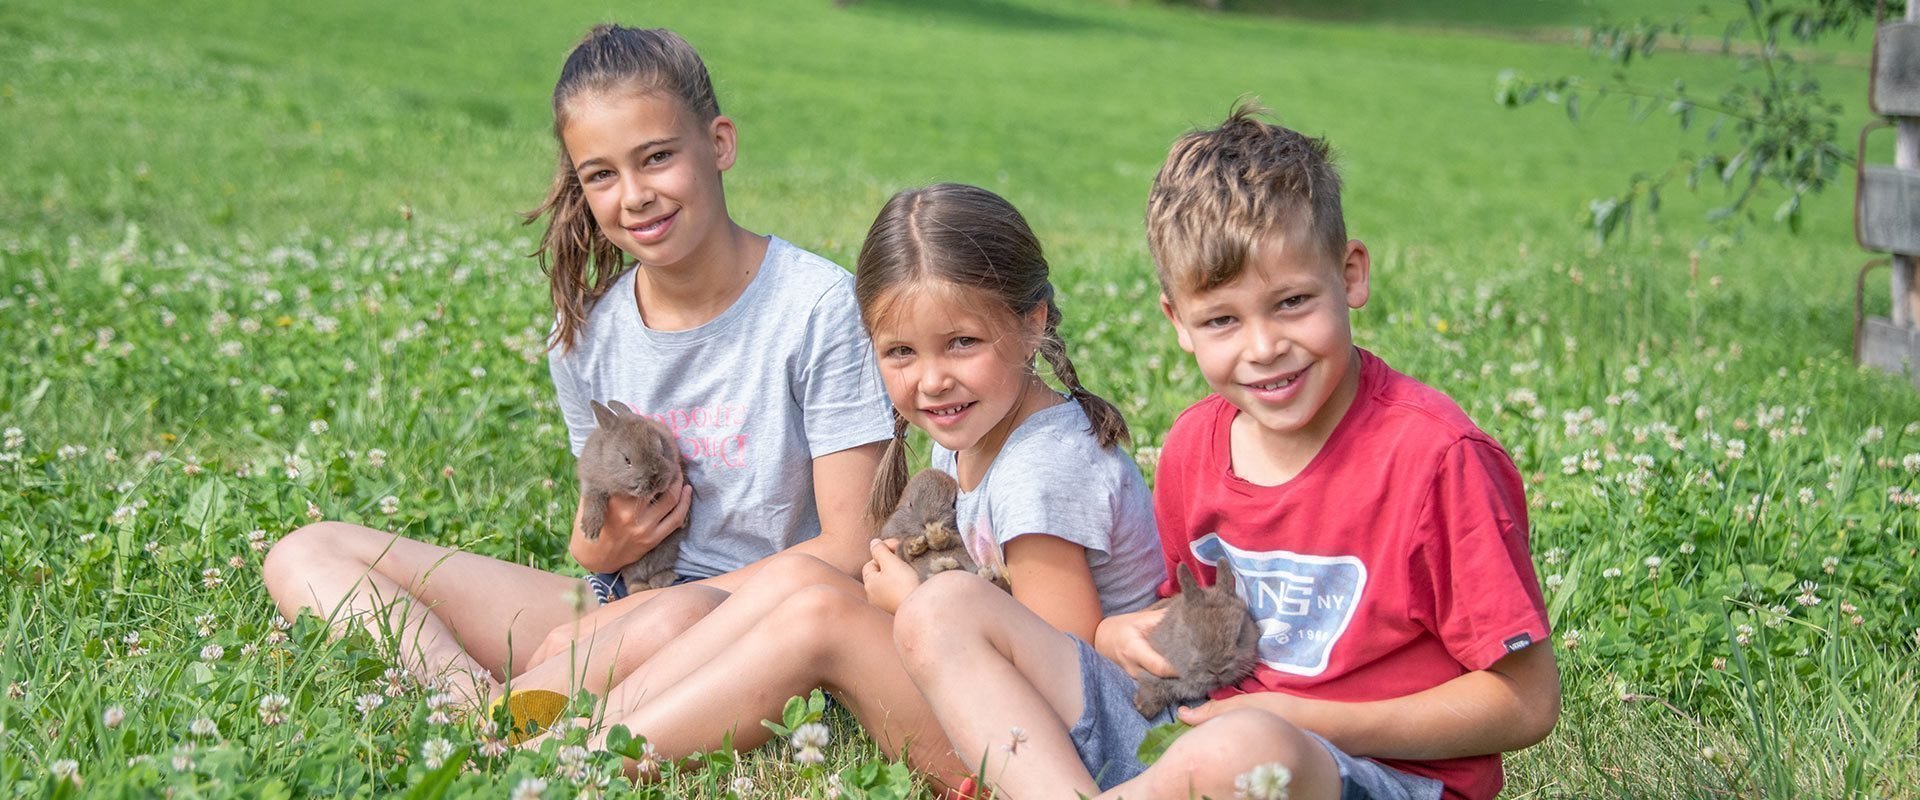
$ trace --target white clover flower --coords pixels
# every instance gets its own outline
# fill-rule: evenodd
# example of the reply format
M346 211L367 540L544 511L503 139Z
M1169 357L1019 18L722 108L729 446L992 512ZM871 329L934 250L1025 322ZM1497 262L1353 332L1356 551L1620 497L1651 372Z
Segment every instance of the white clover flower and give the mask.
M221 571L217 568L208 568L202 570L201 574L203 587L211 589L220 586L223 582L221 575Z
M1920 473L1920 453L1911 453L1904 456L1901 462L1904 469L1911 473Z
M385 465L388 453L381 449L375 448L367 451L366 456L368 464L373 467L378 468Z
M1562 562L1565 558L1567 554L1565 548L1556 547L1548 550L1544 555L1544 563L1551 565L1556 565Z
M1682 555L1689 555L1695 552L1697 548L1695 544L1691 542L1684 542L1679 545L1678 550Z
M171 761L172 768L177 772L187 772L193 770L195 766L193 755L195 748L192 743L183 743L175 748Z
M1569 651L1572 651L1578 648L1582 640L1582 633L1577 629L1571 629L1564 632L1561 637L1561 643L1563 648Z
M210 738L219 735L216 723L208 718L202 717L194 720L190 725L190 733L197 737Z
M355 701L355 709L364 717L384 704L384 698L378 694L369 693L358 696Z
M397 497L392 495L388 495L381 498L378 502L379 511L385 515L393 515L397 513L399 509L399 502Z
M249 549L255 552L263 552L269 548L270 544L266 539L267 535L265 531L256 529L248 533L246 537Z
M547 782L542 779L529 777L524 779L516 786L511 795L512 800L538 800L542 798L547 788Z
M791 745L796 749L814 748L819 749L825 748L830 743L830 730L826 725L816 722L804 724L795 729L790 738Z
M1656 555L1651 555L1643 559L1643 565L1651 569L1657 568L1661 566L1663 562L1662 558Z
M317 436L327 433L330 427L328 422L322 419L315 419L310 422L308 427L311 434Z
M1235 778L1235 797L1241 800L1286 800L1292 775L1289 769L1278 762L1259 765Z
M750 777L742 775L735 778L730 785L730 790L735 794L743 797L752 793L755 789L755 783Z
M1860 441L1863 444L1873 444L1881 441L1884 437L1885 432L1883 427L1877 426L1871 426L1865 430Z
M1564 578L1560 573L1555 573L1547 576L1544 582L1546 588L1550 591L1556 591L1564 584Z
M1819 586L1814 581L1804 581L1799 584L1800 594L1795 598L1797 603L1802 606L1807 607L1818 605L1822 600L1814 593Z
M1832 575L1836 573L1839 563L1839 559L1833 556L1829 556L1822 559L1822 570L1825 574Z
M200 655L201 660L210 662L219 660L224 654L224 648L218 644L209 644L202 648Z
M132 506L118 506L109 518L109 524L118 525L129 522L136 517L138 513L137 509Z
M826 759L823 751L811 747L796 750L793 756L795 763L805 766L813 766L823 764Z
M16 450L21 448L24 444L24 433L19 427L7 427L4 432L4 448L11 450Z
M291 702L287 696L275 693L262 696L258 703L258 713L263 724L270 727L282 724L286 721L285 711Z
M1603 570L1602 575L1603 578L1612 579L1620 577L1623 574L1621 569L1614 567L1610 567Z
M102 725L109 729L115 728L123 722L125 718L125 711L120 705L109 706L103 713L102 718Z
M310 500L307 504L307 515L310 520L315 521L319 521L323 516L322 510Z
M52 762L49 766L49 772L56 781L66 781L78 786L83 783L79 774L77 760L63 759Z
M421 753L423 764L430 769L436 769L443 765L446 759L451 757L454 748L448 740L441 738L433 738L422 744Z

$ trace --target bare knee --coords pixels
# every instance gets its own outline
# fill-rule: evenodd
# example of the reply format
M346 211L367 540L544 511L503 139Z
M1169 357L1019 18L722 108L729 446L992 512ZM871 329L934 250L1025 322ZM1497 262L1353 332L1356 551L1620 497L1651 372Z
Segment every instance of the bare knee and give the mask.
M313 606L313 599L306 590L306 578L316 569L325 569L329 561L349 556L345 543L365 529L344 523L328 521L303 526L283 536L271 546L262 564L262 578L270 593L281 605L283 611Z
M1177 742L1154 767L1159 779L1154 782L1156 786L1209 786L1230 785L1235 778L1261 765L1278 764L1300 779L1311 781L1319 777L1323 766L1332 766L1331 758L1317 741L1279 716L1260 710L1242 709L1227 713L1208 721Z
M980 626L988 616L973 611L994 600L988 593L1005 594L979 577L962 571L948 571L933 576L909 594L896 613L893 629L896 646L903 658L911 667L921 655L937 658L941 652L952 647L958 638L981 635Z
M645 603L645 618L649 625L676 636L700 621L729 596L725 591L698 584L688 584L669 588Z
M830 564L814 556L802 553L785 552L773 556L754 573L749 584L758 591L796 591L806 586L819 585L851 585L853 580Z

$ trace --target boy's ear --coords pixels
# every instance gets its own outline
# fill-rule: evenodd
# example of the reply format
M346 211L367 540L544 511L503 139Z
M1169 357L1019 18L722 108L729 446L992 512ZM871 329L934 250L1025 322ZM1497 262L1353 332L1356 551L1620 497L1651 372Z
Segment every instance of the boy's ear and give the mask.
M1184 325L1177 316L1172 302L1169 296L1163 292L1160 296L1160 308L1163 314L1175 329L1178 342L1181 348L1188 353L1194 352L1194 348L1190 334Z
M1346 289L1348 307L1356 309L1365 305L1370 293L1370 254L1365 244L1357 239L1350 239L1346 245L1341 266L1343 279Z
M723 172L729 170L735 163L737 156L737 130L731 118L721 114L708 124L709 134L712 138L718 170Z

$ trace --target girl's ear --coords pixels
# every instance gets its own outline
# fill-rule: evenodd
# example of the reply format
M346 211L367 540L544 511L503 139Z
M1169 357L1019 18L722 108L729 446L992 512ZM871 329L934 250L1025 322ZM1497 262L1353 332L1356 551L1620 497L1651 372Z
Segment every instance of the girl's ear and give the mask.
M737 159L737 129L729 116L721 115L715 117L708 126L716 157L716 164L719 171L728 171Z

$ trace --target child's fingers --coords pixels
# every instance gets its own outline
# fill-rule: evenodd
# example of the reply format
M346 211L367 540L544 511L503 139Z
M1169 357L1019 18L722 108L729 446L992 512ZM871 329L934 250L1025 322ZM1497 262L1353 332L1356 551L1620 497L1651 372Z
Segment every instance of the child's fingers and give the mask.
M1146 639L1142 638L1129 648L1128 657L1139 670L1164 678L1177 678L1180 672L1165 657L1152 647Z

